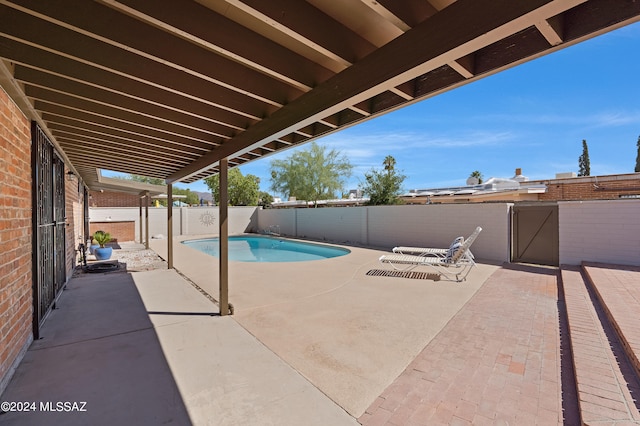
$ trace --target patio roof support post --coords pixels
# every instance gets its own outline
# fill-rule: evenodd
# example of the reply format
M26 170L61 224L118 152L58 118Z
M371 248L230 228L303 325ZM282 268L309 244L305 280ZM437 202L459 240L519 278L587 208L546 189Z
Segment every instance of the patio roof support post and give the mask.
M145 190L145 201L146 199L145 206L145 248L149 250L149 196L149 192Z
M225 157L219 161L219 214L220 218L219 223L219 300L220 315L224 316L229 313L228 296L228 158Z
M139 199L139 241L141 245L143 242L143 210L142 212L143 199L145 199L144 193L141 193Z
M173 188L172 184L168 184L167 187L168 202L167 207L167 216L168 224L167 222L168 244L168 252L167 259L168 269L173 269Z

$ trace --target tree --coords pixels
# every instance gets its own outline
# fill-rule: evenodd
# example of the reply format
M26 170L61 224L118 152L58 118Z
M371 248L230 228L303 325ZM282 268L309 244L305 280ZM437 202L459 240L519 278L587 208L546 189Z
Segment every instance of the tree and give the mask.
M315 142L311 142L310 149L296 152L286 159L280 160L272 160L270 164L271 182L271 188L274 192L283 194L287 197L295 197L301 200L312 201L317 204L317 200L331 199L344 188L345 181L351 174L352 167L347 158L334 148L327 152L326 147L319 145Z
M198 205L199 203L199 198L197 194L189 189L180 188L174 187L173 190L173 194L176 195L186 195L186 199L180 199L180 200L189 205Z
M365 183L362 189L364 194L369 196L369 205L383 205L398 204L401 202L398 197L401 192L401 186L406 176L399 173L395 168L396 162L395 158L391 156L386 156L383 162L384 171L380 171L373 169L369 172L365 174Z
M259 196L259 177L250 174L243 176L239 168L233 168L228 170L228 204L233 206L248 205L257 205ZM219 175L214 175L203 179L212 192L215 203L219 203L220 198L219 181Z
M259 194L259 200L258 205L265 207L270 207L274 200L273 196L267 192L263 191L262 190Z
M483 183L483 176L481 172L477 170L475 171L473 171L470 175L471 178L475 178L478 180L478 184L479 184Z
M166 186L165 180L160 178L155 178L139 175L133 174L129 174L125 176L117 177L118 178L133 181L135 182L151 184L155 185ZM159 205L165 207L167 206L167 200L160 200L156 199L155 201L156 205Z
M590 163L587 143L585 139L582 141L583 149L583 153L579 157L578 162L579 160L579 169L578 176L590 176Z
M637 173L640 172L640 136L638 136L637 145L637 152L636 163L634 171Z
M145 183L156 185L159 185L166 186L165 180L160 178L155 178L139 175L134 174L130 174L125 178L136 182Z

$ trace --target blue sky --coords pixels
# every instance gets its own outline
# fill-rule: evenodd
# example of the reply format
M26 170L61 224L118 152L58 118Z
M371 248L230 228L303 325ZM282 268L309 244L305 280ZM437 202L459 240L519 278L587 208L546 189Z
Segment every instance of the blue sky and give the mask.
M523 169L523 174L531 179L553 178L558 172L577 172L583 138L588 143L592 176L633 172L637 150L636 142L640 133L640 22L540 58L317 140L319 144L342 151L355 168L345 190L357 188L370 168L381 168L384 157L389 154L395 157L398 167L407 177L404 183L404 190L464 185L471 172L478 169L486 179L492 177L512 177L517 166ZM270 192L269 164L272 159L289 157L294 149L249 163L240 168L243 174L254 174L261 178L261 190ZM201 181L190 185L176 184L199 191L208 191L206 185ZM307 144L295 149L309 148Z

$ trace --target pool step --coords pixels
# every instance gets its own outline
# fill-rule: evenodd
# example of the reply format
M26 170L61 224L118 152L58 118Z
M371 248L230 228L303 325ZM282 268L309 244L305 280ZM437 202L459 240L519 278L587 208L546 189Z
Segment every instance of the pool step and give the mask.
M633 322L637 331L640 307L635 306L635 313L631 310L638 301L625 303L622 288L611 284L612 279L607 279L604 272L599 271L597 267L585 265L584 267L563 266L561 271L575 375L581 419L583 425L626 424L640 424L640 415L637 402L640 398L640 382L638 373L631 360L634 356L625 350L624 337L620 338L616 332L616 328L607 313L613 312L619 323L624 323L628 329L633 330ZM598 298L596 288L608 296L602 300Z

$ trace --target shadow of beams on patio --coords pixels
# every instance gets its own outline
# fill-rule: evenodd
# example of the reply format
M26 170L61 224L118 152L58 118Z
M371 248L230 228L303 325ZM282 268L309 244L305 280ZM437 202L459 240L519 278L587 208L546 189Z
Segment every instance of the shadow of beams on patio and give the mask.
M72 279L42 331L43 339L34 342L1 400L47 402L86 402L86 412L61 413L41 412L0 414L0 425L40 425L44 424L85 425L135 424L140 425L174 424L179 425L309 425L357 425L357 421L267 348L229 316L220 317L216 306L175 271L165 269L132 273L85 274Z
M29 401L36 410L29 412L10 412L0 415L0 425L40 425L44 424L91 425L135 424L140 425L173 424L188 425L192 423L144 304L130 273L112 273L79 277L71 280L41 331L42 338L32 344L11 382L2 397L2 401ZM66 407L82 409L84 411L66 411Z

